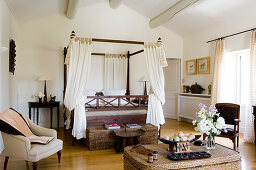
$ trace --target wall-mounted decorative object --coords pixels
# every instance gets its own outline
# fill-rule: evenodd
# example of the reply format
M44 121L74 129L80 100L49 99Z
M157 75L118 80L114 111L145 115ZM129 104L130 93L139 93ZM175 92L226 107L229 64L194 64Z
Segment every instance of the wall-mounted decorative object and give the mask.
M15 60L16 56L16 48L15 50L16 46L15 42L12 38L10 41L9 48L9 72L13 73L14 76L15 67L16 63L15 65L16 58Z
M186 63L186 74L188 75L192 75L197 74L197 63L196 65L197 60L195 59L191 60L187 60Z
M210 72L210 57L208 56L209 57L205 57L197 59L197 62L198 74L209 74Z

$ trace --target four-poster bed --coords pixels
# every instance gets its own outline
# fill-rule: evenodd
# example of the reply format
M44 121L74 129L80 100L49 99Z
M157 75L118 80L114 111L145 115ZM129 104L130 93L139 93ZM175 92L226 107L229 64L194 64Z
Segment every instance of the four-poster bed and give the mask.
M66 64L64 67L64 93L65 97L64 104L68 104L68 110L72 110L71 119L71 125L77 118L73 118L77 115L81 116L80 111L86 109L86 112L92 114L82 114L87 116L85 120L81 121L89 126L94 125L101 126L107 123L114 123L123 124L132 123L145 124L147 119L147 123L152 123L160 129L160 125L164 123L162 109L160 105L164 103L164 90L163 92L164 82L162 68L162 63L166 62L166 61L163 49L161 45L161 39L159 38L157 43L149 43L145 44L144 42L136 41L101 39L96 38L88 39L76 37L75 32L72 30L71 39L72 47L70 51L74 48L73 51L74 62L72 66L73 71L72 76L73 81L69 80L68 83L67 74L68 70ZM126 92L125 94L103 95L99 92L92 95L87 95L86 102L81 103L81 99L76 99L76 103L79 102L79 106L74 106L74 103L70 94L70 90L75 90L75 95L78 95L82 97L76 89L74 89L75 85L69 86L75 81L81 81L74 75L78 73L81 77L81 72L77 72L77 69L81 69L81 63L78 58L82 52L90 63L92 55L96 55L107 56L103 53L91 53L91 42L98 42L119 43L144 45L144 49L133 53L127 52L127 71ZM158 83L152 90L150 97L155 102L157 107L154 107L154 103L148 101L148 95L130 95L130 57L145 51L146 49L146 59L147 67L149 72L153 70L148 68L148 66L152 66L152 62L157 64L153 71L158 72L160 76L153 75L152 79ZM67 46L64 49L64 58L66 61L67 54ZM74 114L73 108L79 108L79 114ZM83 40L86 44L82 45L82 50L78 48L78 44L82 43ZM111 112L111 115L101 115L102 112ZM74 126L80 130L78 139L82 138L81 133L81 128ZM148 104L150 104L150 115L147 116L148 108ZM153 55L148 55L152 50L156 50ZM128 111L131 113L119 114L124 111ZM85 79L83 76L82 84L86 83ZM69 95L65 94L68 87ZM85 59L81 58L84 66ZM87 68L86 75L88 79L88 70ZM75 68L78 63L80 68ZM160 112L160 116L155 113ZM80 120L79 125L84 125L82 124ZM67 95L69 99L65 99ZM67 59L70 60L70 55ZM82 90L81 86L78 87Z

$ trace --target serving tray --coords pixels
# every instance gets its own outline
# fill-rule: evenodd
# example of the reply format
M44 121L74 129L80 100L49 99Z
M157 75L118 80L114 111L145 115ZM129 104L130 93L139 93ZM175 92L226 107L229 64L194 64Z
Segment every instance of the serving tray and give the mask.
M178 142L179 144L179 142L168 140L167 140L163 138L158 138L160 141L166 144L176 145ZM192 140L188 141L189 143L190 141L190 143L195 141L199 139L201 136L202 135L195 135L195 138Z
M211 154L204 151L198 151L200 152L195 152L179 153L174 153L168 154L168 158L174 161L187 160L198 159L207 158L211 157Z

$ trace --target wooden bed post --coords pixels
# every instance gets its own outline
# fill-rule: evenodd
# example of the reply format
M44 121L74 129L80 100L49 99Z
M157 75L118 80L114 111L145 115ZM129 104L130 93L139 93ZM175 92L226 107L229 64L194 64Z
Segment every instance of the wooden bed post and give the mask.
M130 83L130 53L128 50L127 57L127 86L126 95L130 95L130 85L129 87Z
M67 47L64 47L64 84L63 97L63 101L64 99L66 89L67 81L67 67L65 63L67 52Z

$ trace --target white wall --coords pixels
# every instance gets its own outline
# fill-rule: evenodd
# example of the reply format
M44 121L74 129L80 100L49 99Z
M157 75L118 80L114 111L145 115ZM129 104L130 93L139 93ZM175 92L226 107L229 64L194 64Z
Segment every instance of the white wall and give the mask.
M183 53L184 51L183 62L183 77L185 85L191 85L196 82L206 89L203 93L208 93L208 86L212 81L214 61L214 43L205 43L209 40L215 39L227 35L246 30L251 29L256 27L256 23L255 16L256 18L256 13L249 16L242 16L239 18L234 18L235 20L225 23L223 23L211 29L206 30L194 35L188 36L183 39L184 46ZM186 70L185 61L191 59L205 57L210 55L211 59L210 74L192 75L186 75ZM226 39L226 47L229 52L233 51L237 51L247 49L249 49L251 32L246 33L242 34L232 37ZM241 114L241 120L240 129L243 133L244 121L244 117L242 112Z
M13 106L9 101L12 100L12 96L9 95L9 92L12 91L12 87L10 87L10 82L14 80L14 76L11 76L13 75L9 73L9 54L8 50L4 52L0 52L0 113L9 108ZM13 39L17 41L17 34L18 30L17 29L17 24L9 9L3 0L0 0L0 46L7 47L9 47L9 39ZM3 149L3 145L1 135L0 136L0 153L1 153Z
M183 46L181 37L162 27L157 28L153 30L148 27L148 19L125 6L122 6L116 10L111 9L106 1L96 5L80 8L74 20L70 20L61 15L56 15L32 21L22 24L20 28L21 36L20 52L21 54L17 64L17 97L18 109L23 112L27 113L28 109L27 102L32 100L31 95L39 91L43 91L43 83L36 81L37 77L43 74L51 74L55 79L48 82L48 94L52 93L57 96L57 100L62 101L63 95L63 47L68 45L69 40L69 36L72 30L75 30L77 35L83 37L102 38L147 41L157 41L158 37L162 37L167 57L172 57L181 58L183 54ZM143 94L143 84L137 81L146 74L146 67L143 53L131 58L131 92L134 94ZM93 65L89 82L88 89L103 90L103 57L99 56L94 56L92 61ZM112 53L126 53L129 49L132 53L143 48L139 45L109 44L111 43L93 43L93 52ZM40 125L49 127L49 113L45 111L40 113L45 116L40 117ZM54 118L54 127L56 124L56 118Z
M191 85L196 82L201 85L206 89L203 93L208 93L208 85L212 82L212 78L214 58L214 43L206 43L207 41L238 32L253 28L256 26L256 19L255 21L256 14L250 16L242 16L239 18L234 18L229 22L220 24L210 29L205 30L193 35L185 37L183 39L184 46L183 51L183 74L184 82L183 84L187 85ZM185 61L187 60L199 58L206 57L210 55L211 59L210 74L186 75L186 70ZM250 33L246 33L231 37L226 39L227 49L229 51L235 51L249 48Z

